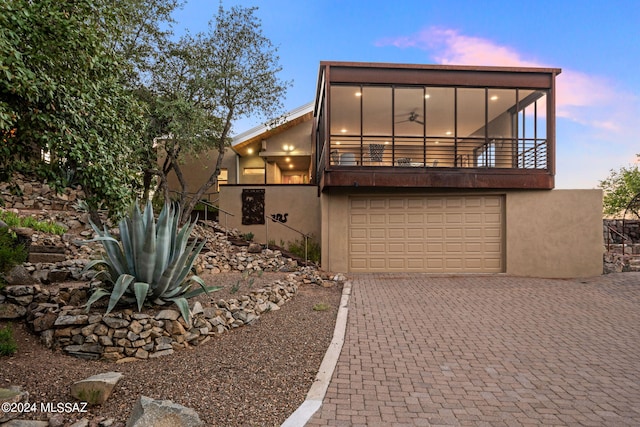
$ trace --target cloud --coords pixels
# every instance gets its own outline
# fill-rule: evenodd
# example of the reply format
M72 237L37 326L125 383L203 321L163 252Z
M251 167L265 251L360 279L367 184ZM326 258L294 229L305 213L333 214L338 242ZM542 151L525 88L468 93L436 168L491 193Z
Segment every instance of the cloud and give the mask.
M557 116L606 132L622 132L628 130L622 122L629 120L629 112L637 101L636 97L616 89L612 83L601 77L569 69L564 69L558 78L556 100ZM535 67L552 68L544 62L526 58L516 50L487 39L465 35L454 29L431 27L409 36L382 39L376 42L376 46L394 46L400 48L415 48L429 52L434 61L441 64L527 67Z

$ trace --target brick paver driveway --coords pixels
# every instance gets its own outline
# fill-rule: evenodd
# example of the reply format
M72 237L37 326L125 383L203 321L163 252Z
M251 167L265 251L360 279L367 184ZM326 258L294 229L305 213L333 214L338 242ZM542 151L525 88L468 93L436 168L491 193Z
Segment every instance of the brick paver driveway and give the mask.
M412 426L508 426L531 425L594 426L640 425L640 273L624 273L582 280L553 280L490 276L437 277L418 274L364 274L351 276L353 285L345 344L322 406L307 426Z

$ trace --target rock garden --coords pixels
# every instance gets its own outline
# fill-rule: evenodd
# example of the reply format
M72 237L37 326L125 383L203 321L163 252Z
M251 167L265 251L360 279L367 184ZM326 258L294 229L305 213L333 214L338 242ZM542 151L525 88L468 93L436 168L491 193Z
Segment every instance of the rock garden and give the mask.
M109 246L121 241L128 231L111 223L106 229L91 228L88 214L81 209L82 189L69 189L58 195L46 185L15 178L21 195L16 197L6 184L0 184L0 193L4 201L2 212L54 224L65 231L59 234L44 232L28 227L6 227L27 245L28 258L2 275L6 284L0 291L0 328L12 329L18 351L11 356L1 356L0 401L12 402L15 410L0 414L0 423L12 419L30 420L34 426L77 425L152 425L165 417L184 417L184 425L278 425L303 401L331 338L343 277L303 265L276 248L268 249L256 244L233 244L241 240L239 230L224 230L215 222L193 224L184 235L185 266L177 281L167 281L167 292L154 294L148 285L119 274L109 258ZM152 214L140 209L140 221ZM155 228L163 221L161 212Z

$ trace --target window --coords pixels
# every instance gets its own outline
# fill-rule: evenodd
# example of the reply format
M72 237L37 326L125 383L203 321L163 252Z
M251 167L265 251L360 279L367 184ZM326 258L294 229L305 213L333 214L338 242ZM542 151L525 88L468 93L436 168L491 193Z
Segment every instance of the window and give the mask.
M523 168L545 169L547 165L547 120L547 91L515 88L410 86L406 85L333 85L331 89L330 142L330 164L341 166L411 166Z

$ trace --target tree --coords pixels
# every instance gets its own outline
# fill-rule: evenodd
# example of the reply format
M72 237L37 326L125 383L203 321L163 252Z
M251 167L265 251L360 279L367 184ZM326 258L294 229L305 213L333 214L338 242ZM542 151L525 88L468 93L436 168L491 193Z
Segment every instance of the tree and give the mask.
M217 15L210 23L208 32L194 36L186 35L176 43L170 45L159 59L154 72L151 90L156 96L153 104L157 121L164 132L159 147L165 162L159 173L164 184L169 173L174 172L182 186L178 201L184 207L181 222L186 222L195 206L206 191L217 183L226 148L230 143L230 134L233 122L240 118L252 115L266 119L274 117L282 108L281 100L289 84L276 77L281 70L277 50L262 33L260 20L255 16L255 8L233 7L227 11L220 5ZM217 151L218 155L215 167L205 183L190 197L186 190L186 183L182 174L182 164L185 155L198 156L212 149Z
M610 175L599 183L599 187L604 190L603 205L603 210L605 214L612 215L622 215L633 198L640 193L640 170L638 165L629 165L631 166L621 168L617 171L611 169Z
M104 200L114 217L128 206L140 174L140 165L132 160L135 148L144 145L143 109L131 90L136 73L142 72L149 63L151 54L167 35L167 31L159 31L159 17L145 14L156 13L165 21L177 4L175 0L130 0L118 2L103 0L76 0L70 1L48 0L13 0L0 3L0 166L8 176L12 169L23 168L27 171L36 171L51 180L67 175L83 186L88 196L87 202L93 214ZM50 163L42 162L42 154L51 158Z
M4 167L10 170L16 157L23 159L25 163L49 177L65 173L74 175L74 179L84 187L88 205L95 211L102 200L108 201L115 212L129 204L131 180L136 171L126 160L130 156L132 144L139 143L142 129L142 111L138 103L122 84L121 71L124 67L117 55L106 47L107 35L104 30L104 17L97 15L96 1L84 0L61 2L54 0L13 0L0 6L0 90L0 129L6 135L11 132L11 141L2 146ZM40 161L43 153L52 159L48 165Z

